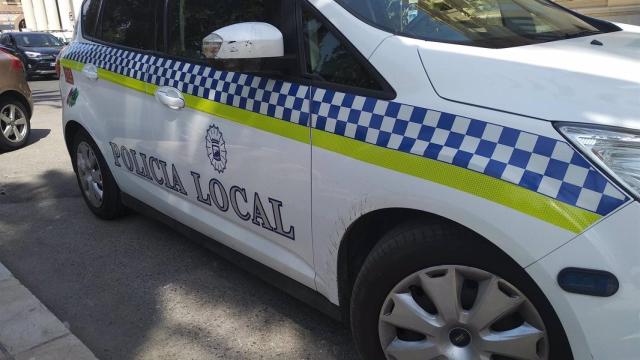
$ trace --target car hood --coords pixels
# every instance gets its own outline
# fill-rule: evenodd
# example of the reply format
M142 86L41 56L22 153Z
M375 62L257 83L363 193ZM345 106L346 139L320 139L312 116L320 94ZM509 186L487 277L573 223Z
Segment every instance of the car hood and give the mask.
M627 27L624 31L505 49L487 49L464 46L455 46L455 51L450 50L454 47L430 43L422 47L419 51L426 70L438 95L446 99L552 121L586 122L640 129L640 34L639 27ZM595 39L603 45L592 44Z
M21 50L24 51L36 52L47 55L56 55L60 52L62 48L58 47L20 47Z

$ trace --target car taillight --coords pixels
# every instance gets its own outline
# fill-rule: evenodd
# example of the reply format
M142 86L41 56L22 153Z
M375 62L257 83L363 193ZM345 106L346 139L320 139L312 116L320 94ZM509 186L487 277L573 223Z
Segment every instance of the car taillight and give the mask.
M6 54L9 58L11 62L10 70L11 69L15 71L23 72L24 70L24 66L21 60L15 56L7 50L0 47L0 53L2 53Z
M5 53L9 58L11 63L10 68L10 69L15 71L18 72L24 72L24 66L21 60L20 59L5 51L1 50L0 51L1 51Z

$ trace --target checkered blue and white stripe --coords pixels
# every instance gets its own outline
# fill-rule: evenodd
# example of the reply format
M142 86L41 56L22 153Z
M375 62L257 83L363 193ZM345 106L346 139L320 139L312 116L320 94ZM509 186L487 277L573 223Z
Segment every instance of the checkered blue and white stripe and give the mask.
M244 74L214 70L210 67L149 55L88 43L73 45L65 57L83 63L91 63L106 70L160 86L168 86L173 87L184 93L298 124L308 127L309 121L309 97L310 88L307 86Z
M293 83L263 78L251 75L224 71L215 71L210 67L173 60L154 57L149 68L149 82L161 86L172 86L185 93L272 117L302 125L307 127L309 119L309 102L309 87Z
M608 214L629 199L565 142L542 136L482 121L398 103L315 88L313 92L312 113L317 114L312 123L314 128L379 146L429 158L472 170L515 184L558 200L603 215Z
M145 81L146 74L145 69L147 63L151 60L151 56L120 49L111 48L94 44L84 43L73 44L67 53L66 58L83 63L91 63L97 67L141 81Z
M570 147L566 142L483 121L399 103L327 90L249 75L215 70L209 67L92 44L76 44L64 55L69 59L85 63L90 62L101 68L160 86L170 86L188 94L305 126L309 125L310 113L316 114L311 125L316 129L383 147L432 159L482 173L520 186L568 204L603 215L608 214L629 200L623 193L604 176L590 165L584 157Z

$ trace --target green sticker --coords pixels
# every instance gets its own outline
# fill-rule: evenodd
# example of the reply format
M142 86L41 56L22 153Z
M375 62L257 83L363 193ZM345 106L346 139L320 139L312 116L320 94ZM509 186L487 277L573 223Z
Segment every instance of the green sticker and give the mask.
M76 88L72 88L68 94L66 102L69 107L73 107L75 105L79 95L79 90Z

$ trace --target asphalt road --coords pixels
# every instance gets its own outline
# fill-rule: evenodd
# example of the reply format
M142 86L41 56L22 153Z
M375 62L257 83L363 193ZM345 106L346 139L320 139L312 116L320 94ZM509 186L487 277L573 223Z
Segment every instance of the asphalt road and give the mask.
M136 214L114 222L99 221L91 214L82 201L64 144L60 118L61 109L57 81L36 81L31 83L37 105L32 122L32 137L28 147L12 153L0 153L0 261L59 318L101 359L356 359L349 332L340 324L247 273L161 224Z

